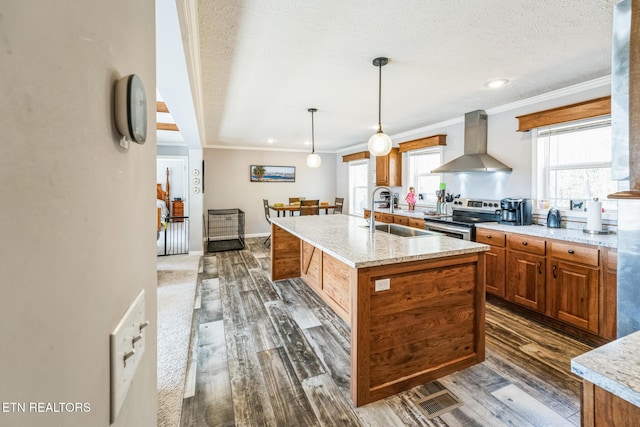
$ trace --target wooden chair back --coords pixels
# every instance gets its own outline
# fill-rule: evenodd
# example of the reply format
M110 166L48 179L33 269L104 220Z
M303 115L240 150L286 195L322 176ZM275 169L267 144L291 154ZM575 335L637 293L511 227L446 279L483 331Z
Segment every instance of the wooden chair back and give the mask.
M334 214L341 214L342 212L343 205L344 201L344 198L339 198L337 197L336 196L334 205L336 206L333 211Z
M269 224L271 224L270 215L270 210L269 206L268 199L263 199L263 203L265 218Z
M319 200L303 200L301 201L300 210L300 215L319 215Z
M289 204L294 203L300 202L300 198L298 197L289 197Z

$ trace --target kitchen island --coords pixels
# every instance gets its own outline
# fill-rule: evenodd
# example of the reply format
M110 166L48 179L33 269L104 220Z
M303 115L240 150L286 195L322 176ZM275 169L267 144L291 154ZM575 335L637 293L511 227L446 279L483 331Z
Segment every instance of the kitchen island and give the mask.
M484 253L490 246L438 235L402 237L379 231L371 234L364 219L343 215L272 218L271 235L271 269L272 281L300 277L351 327L351 397L357 407L397 393L483 361L485 356L484 331Z

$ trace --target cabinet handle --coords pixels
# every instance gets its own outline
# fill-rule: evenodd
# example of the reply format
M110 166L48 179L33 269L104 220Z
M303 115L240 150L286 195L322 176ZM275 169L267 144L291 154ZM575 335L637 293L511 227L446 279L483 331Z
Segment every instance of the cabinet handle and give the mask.
M528 244L525 240L524 242L523 240L522 245L526 246Z
M557 278L557 272L556 274L557 267L558 266L554 264L552 267L552 271L554 279L555 278Z
M538 263L538 270L539 274L542 274L541 266L542 264L540 260Z
M573 249L569 249L568 252L570 254L574 254L574 250Z
M493 237L491 235L487 235L486 238L490 239Z

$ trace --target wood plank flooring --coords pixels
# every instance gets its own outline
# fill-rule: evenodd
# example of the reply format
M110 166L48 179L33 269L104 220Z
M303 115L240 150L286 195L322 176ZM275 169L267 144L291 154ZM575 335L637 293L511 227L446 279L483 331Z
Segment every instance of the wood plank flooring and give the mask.
M270 282L270 254L262 239L247 239L247 249L206 255L199 279L191 360L195 365L195 392L184 398L181 426L510 426L580 426L579 410L580 380L570 372L570 358L591 350L590 346L489 303L486 313L486 361L480 364L386 399L358 408L354 408L349 396L350 356L350 328L318 298L301 279ZM417 399L446 388L464 405L429 420L414 404Z

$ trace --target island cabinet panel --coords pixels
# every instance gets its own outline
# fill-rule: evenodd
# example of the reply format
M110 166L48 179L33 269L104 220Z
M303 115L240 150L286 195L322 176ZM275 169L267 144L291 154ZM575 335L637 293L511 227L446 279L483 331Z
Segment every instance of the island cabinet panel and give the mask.
M408 218L408 226L416 228L423 229L425 228L425 223L424 219L418 218Z
M301 260L300 239L274 224L271 224L271 280L278 280L301 277Z
M350 313L350 287L351 273L352 269L345 264L326 254L323 255L323 277L322 286L324 293L330 297L345 313ZM348 321L349 324L350 318L347 317Z
M587 427L636 427L640 418L640 408L601 388L588 381L583 380L581 415L582 426Z
M484 357L484 312L485 294L481 279L484 275L484 253L469 255L462 255L423 261L359 269L357 294L353 296L352 344L357 343L357 349L352 349L352 366L357 366L357 372L352 374L352 398L358 406L389 396L483 361Z
M301 276L307 284L317 291L322 289L322 269L323 253L314 246L306 242L302 241L301 244Z

